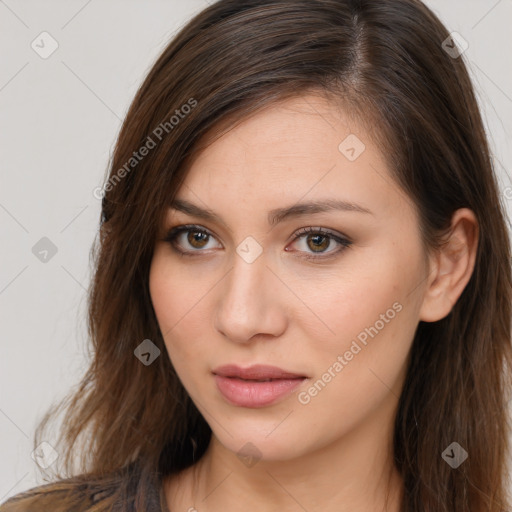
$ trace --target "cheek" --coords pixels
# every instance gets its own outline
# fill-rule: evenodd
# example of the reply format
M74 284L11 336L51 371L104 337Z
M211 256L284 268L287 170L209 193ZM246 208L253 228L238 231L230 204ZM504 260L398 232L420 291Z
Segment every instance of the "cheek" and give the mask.
M201 349L200 340L204 339L205 325L208 321L204 307L206 303L205 293L212 287L205 284L202 278L197 284L184 273L178 270L178 265L172 263L163 250L159 252L156 250L151 266L149 276L149 287L151 299L157 320L170 358L177 371L184 365L189 366L194 362L200 362Z
M316 322L316 340L312 328L308 337L313 344L311 348L319 357L319 361L326 369L336 361L338 355L347 355L348 368L364 366L363 376L369 376L368 366L385 369L388 375L398 370L407 354L417 324L421 289L418 285L424 272L423 261L419 246L411 245L405 249L392 242L382 245L380 251L371 251L345 270L340 268L339 276L332 274L316 283L314 293L307 299L322 322ZM352 374L353 370L345 372Z
M165 338L165 332L172 327L172 319L175 306L176 295L174 292L176 285L172 275L168 270L168 266L165 265L164 258L160 256L159 250L156 250L151 263L149 275L149 288L152 304L162 333Z
M365 330L376 323L380 332L384 328L389 331L388 325L400 316L396 310L404 307L404 299L409 291L408 283L413 280L412 271L410 277L393 255L381 253L379 258L360 260L354 265L346 268L342 266L334 272L325 273L319 272L315 278L294 282L294 289L299 297L303 297L305 306L299 305L291 314L295 323L299 323L304 330L308 332L310 341L322 339L324 343L315 343L314 350L330 353L349 348L351 340L357 337L364 342Z

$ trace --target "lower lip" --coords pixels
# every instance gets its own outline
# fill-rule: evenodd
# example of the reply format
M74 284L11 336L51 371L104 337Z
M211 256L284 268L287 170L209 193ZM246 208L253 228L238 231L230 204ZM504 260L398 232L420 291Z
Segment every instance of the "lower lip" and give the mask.
M290 393L306 380L305 378L285 379L279 379L263 382L251 381L215 375L216 384L219 390L222 394L231 404L239 406L256 408L272 404Z

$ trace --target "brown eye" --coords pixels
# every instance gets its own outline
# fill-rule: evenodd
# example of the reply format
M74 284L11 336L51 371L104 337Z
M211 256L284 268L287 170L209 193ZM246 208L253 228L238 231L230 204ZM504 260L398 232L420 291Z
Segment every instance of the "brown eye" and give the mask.
M193 225L185 225L172 228L163 240L169 243L179 252L185 255L194 255L195 252L199 253L206 248L211 237L213 240L213 235L205 230ZM187 251L187 246L192 249ZM181 236L186 234L186 237Z
M298 250L302 258L319 261L334 257L350 246L352 242L343 236L320 228L306 228L297 233L293 241L294 243L298 240L304 238L306 243L302 249ZM208 243L216 238L206 230L194 225L183 225L171 229L163 240L170 243L175 250L184 256L198 256L203 252L203 249L208 249ZM331 247L339 246L333 250L327 250ZM288 251L288 247L284 250Z
M299 252L304 253L303 257L307 259L316 260L326 259L335 256L350 246L352 242L346 238L338 234L325 230L322 228L305 228L297 233L294 239L294 243L300 239L305 238L304 250L299 250ZM335 246L338 245L337 249L329 251L327 249L332 246ZM315 253L320 256L314 256Z
M330 244L331 239L324 235L314 234L316 235L307 235L307 241L308 247L312 248L315 251L319 250L318 253L328 248Z
M191 244L193 247L200 248L204 248L205 244L203 243L208 240L209 235L207 233L199 231L193 231L191 230L187 232L188 234L186 238L187 238L187 242Z

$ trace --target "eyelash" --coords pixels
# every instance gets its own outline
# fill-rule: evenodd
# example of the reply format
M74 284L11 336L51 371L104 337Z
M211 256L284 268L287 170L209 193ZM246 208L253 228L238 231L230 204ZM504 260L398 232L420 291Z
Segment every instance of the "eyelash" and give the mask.
M337 250L326 253L328 256L300 256L308 260L326 260L337 256L352 245L351 241L330 231L323 228L318 228L308 227L300 230L296 233L292 243L307 234L317 234L335 241L341 245ZM186 251L179 249L175 239L182 233L193 232L202 233L215 238L213 234L197 225L182 225L170 229L163 240L171 245L173 249L183 256L195 257L204 251L200 249L193 251Z

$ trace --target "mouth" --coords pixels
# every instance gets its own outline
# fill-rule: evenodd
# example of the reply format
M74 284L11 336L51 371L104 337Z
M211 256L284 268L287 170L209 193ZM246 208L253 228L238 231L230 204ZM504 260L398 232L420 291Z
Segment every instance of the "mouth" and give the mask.
M303 375L284 370L276 367L265 365L255 365L245 369L235 365L226 365L215 369L212 373L215 378L217 388L228 403L241 407L257 408L266 406L274 403L288 395L309 378Z
M247 368L242 368L236 365L232 364L230 365L226 365L216 368L213 372L214 374L222 377L235 378L252 381L267 381L287 379L308 378L304 375L290 372L274 366L264 365L254 365Z
M284 380L283 378L271 379L246 379L237 377L233 377L229 376L231 377L225 377L231 379L235 379L248 382L270 382L275 381ZM296 378L300 378L302 377L298 377Z

